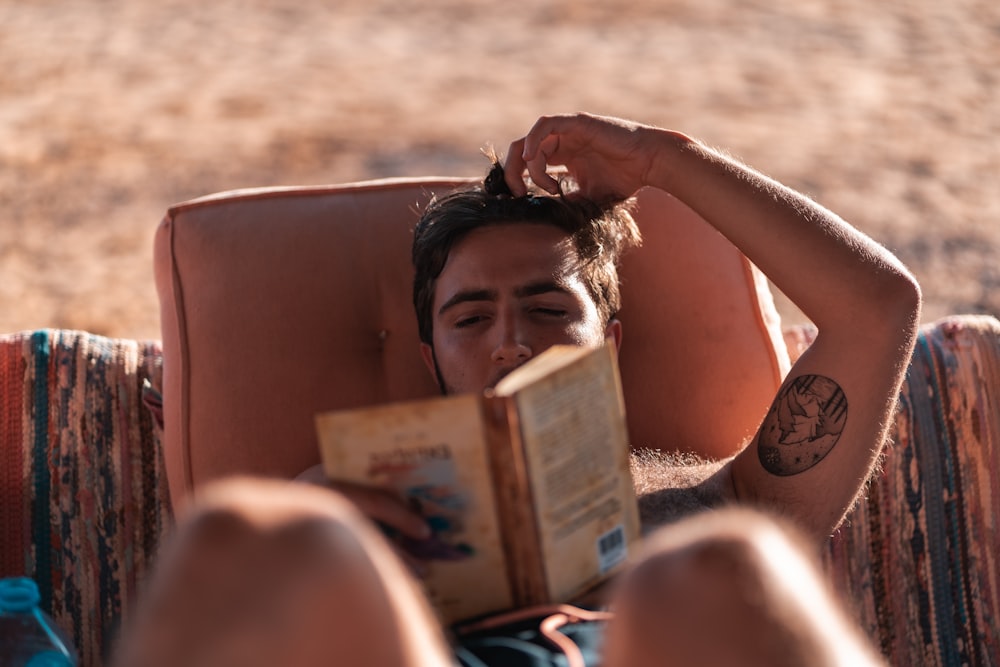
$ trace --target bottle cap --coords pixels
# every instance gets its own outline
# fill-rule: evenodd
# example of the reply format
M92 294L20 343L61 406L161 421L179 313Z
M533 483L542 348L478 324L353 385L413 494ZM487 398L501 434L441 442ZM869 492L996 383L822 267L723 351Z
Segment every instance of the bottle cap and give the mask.
M0 612L9 612L18 613L30 611L37 606L40 600L40 595L37 585L32 579L23 577L0 579Z
M30 659L25 667L73 667L73 661L66 655L57 651L45 651L36 654Z

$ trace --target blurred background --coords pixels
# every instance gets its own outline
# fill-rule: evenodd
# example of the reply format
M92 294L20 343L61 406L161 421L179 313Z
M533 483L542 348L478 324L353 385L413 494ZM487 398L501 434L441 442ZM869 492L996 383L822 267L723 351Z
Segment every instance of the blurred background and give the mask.
M490 142L503 150L541 114L583 110L674 127L722 148L833 209L897 253L915 272L925 291L925 321L953 313L986 312L1000 316L1000 4L993 0L686 0L483 2L472 0L342 0L338 2L259 0L0 0L0 333L40 327L78 328L115 337L159 338L158 308L151 269L152 233L169 204L212 192L249 186L332 183L401 175L480 175L487 166L478 149ZM783 300L779 305L789 322L802 317Z

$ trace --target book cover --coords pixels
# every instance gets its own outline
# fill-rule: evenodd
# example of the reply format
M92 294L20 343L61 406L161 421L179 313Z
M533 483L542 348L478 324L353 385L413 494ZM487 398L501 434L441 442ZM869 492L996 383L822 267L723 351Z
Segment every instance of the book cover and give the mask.
M431 539L419 542L388 533L398 546L425 562L425 589L445 622L453 622L490 612L544 602L567 601L613 574L626 559L629 544L638 537L638 518L630 475L623 403L614 350L556 346L523 365L483 395L468 394L324 413L315 418L324 466L327 476L391 489L425 517L434 534Z

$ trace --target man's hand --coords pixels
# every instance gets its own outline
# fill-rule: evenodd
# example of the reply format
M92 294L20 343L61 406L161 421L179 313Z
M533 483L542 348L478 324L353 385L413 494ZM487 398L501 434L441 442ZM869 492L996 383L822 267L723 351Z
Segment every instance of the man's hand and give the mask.
M296 480L310 483L329 488L343 495L370 519L407 537L418 540L424 540L431 537L431 530L426 521L397 495L386 489L349 482L332 480L327 477L321 464L316 464L297 476Z
M521 197L528 192L523 176L526 170L534 183L549 193L556 194L559 189L558 181L546 172L548 167L564 165L580 187L581 195L598 202L625 199L649 183L649 173L662 142L669 138L687 140L683 137L627 120L583 114L540 117L526 135L510 144L505 166L505 179L513 194Z

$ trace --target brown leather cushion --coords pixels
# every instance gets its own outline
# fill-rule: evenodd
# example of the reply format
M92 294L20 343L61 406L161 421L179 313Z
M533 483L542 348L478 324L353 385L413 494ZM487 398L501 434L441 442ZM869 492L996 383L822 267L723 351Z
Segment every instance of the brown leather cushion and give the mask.
M175 507L192 489L208 480L237 473L292 477L319 460L312 419L316 411L419 397L437 392L420 358L411 297L410 240L416 213L432 192L446 192L464 179L393 179L340 186L257 189L222 193L171 207L155 235L155 273L160 298L164 356L165 459ZM632 444L685 449L712 456L728 455L755 430L789 363L766 280L722 236L674 198L657 190L641 191L637 216L645 238L644 248L627 255L622 271L624 340L621 361Z

